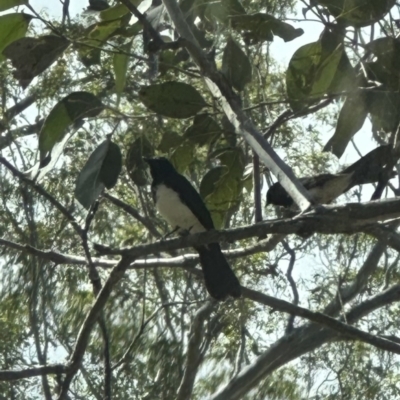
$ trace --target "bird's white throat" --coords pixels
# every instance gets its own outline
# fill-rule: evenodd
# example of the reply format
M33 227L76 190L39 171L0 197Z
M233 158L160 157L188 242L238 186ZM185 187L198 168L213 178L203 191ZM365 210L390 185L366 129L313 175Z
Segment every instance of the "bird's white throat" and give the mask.
M156 207L158 211L163 217L174 229L178 227L182 230L194 233L205 232L204 228L192 212L181 200L177 193L163 184L161 184L156 187Z

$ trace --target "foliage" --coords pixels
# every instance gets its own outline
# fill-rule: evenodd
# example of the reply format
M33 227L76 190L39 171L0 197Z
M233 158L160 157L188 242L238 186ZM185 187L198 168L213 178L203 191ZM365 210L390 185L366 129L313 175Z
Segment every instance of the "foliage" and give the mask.
M208 297L192 250L182 246L177 250L143 252L116 283L91 329L90 338L76 366L73 362L82 328L119 260L118 256L95 252L94 243L116 250L129 246L140 250L169 234L170 228L154 209L145 157L163 155L193 182L210 211L217 230L256 224L259 213L266 220L286 218L288 210L259 207L269 186L278 179L264 165L255 145L243 135L252 120L264 143L270 144L299 177L341 171L354 142L398 146L400 69L399 7L394 0L311 1L243 0L180 0L179 4L183 17L198 43L203 64L198 63L194 44L182 39L167 2L154 1L147 10L141 0L91 1L81 6L100 12L74 12L67 0L46 14L34 1L0 0L0 151L0 327L0 399L62 398L63 387L71 399L232 399L236 398L261 399L399 399L399 355L383 350L305 318L298 307L296 316L287 313L277 299L323 313L390 343L398 343L399 320L398 255L386 242L356 228L351 234L254 235L222 245L242 285L255 292L245 292L242 300L211 304L208 315L200 312ZM372 191L376 198L397 195L400 189L386 182L395 163L388 160L376 190L359 186L341 198L342 202L368 200ZM36 373L27 378L10 379L7 371L21 371L52 364L69 366L61 372ZM289 43L297 47L287 66L274 58L273 48L278 45L284 53ZM312 19L322 34L311 42L298 46ZM216 79L231 97L221 99L208 89ZM384 228L397 235L393 222L386 220ZM290 227L296 218L277 221Z

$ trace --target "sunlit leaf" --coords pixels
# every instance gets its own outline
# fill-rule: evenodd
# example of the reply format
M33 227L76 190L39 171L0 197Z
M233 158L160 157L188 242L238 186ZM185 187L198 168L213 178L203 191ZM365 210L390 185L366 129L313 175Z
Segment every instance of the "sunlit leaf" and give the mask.
M33 17L34 16L26 14L20 13L13 13L0 16L0 61L4 60L3 50L11 43L18 39L24 37L27 31L29 24Z
M127 72L129 64L129 60L130 58L128 54L120 53L116 53L118 54L114 54L113 60L113 64L115 79L115 83L116 91L118 98L119 103L120 96L124 89L126 84ZM130 41L122 47L121 45L121 50L127 53L130 51L132 45L132 41Z
M193 161L193 156L195 148L193 144L188 141L185 141L177 147L173 152L170 159L173 164L177 170L182 174Z
M0 0L0 12L3 11L4 11L10 8L17 7L17 6L26 4L29 1L27 0Z
M42 160L48 152L50 152L54 145L62 140L67 131L67 128L73 123L83 118L89 117L93 117L99 114L104 108L101 102L93 94L86 92L74 92L67 96L53 107L46 119L39 135L39 148Z
M100 55L102 47L106 41L116 30L122 26L122 19L116 19L118 20L105 21L95 24L91 26L87 29L88 33L84 39L80 41L79 50L79 55L80 59L85 66L89 66L100 63Z
M319 4L325 6L333 16L337 18L337 20L353 26L361 27L370 25L375 22L384 17L397 2L394 0L348 0L344 1L332 0L314 0Z
M324 95L341 88L348 83L347 89L351 88L350 83L352 78L354 81L354 72L348 60L342 44L337 40L338 36L325 31L318 41L302 46L295 52L290 61L286 74L286 79L287 93L291 106L295 110L299 110L315 101L320 100Z

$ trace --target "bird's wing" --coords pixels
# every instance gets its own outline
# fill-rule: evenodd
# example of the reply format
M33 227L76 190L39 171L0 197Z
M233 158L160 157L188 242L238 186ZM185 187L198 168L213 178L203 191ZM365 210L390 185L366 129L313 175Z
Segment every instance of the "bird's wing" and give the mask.
M209 211L205 205L200 195L188 180L184 176L177 173L166 182L169 187L179 194L181 200L192 212L203 226L206 230L214 229L214 225Z

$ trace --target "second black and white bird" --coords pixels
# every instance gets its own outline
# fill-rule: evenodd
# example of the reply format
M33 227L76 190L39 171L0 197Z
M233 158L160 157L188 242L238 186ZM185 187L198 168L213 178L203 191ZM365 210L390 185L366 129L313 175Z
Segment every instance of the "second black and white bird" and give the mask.
M199 194L187 179L176 171L172 164L164 157L158 158L148 158L144 160L149 164L152 177L152 194L157 209L170 225L181 234L190 233L192 234L214 229L214 225L210 214ZM237 298L241 296L241 289L240 284L222 252L219 243L212 243L195 247L199 254L207 290L211 296L218 300L222 300L229 296Z

